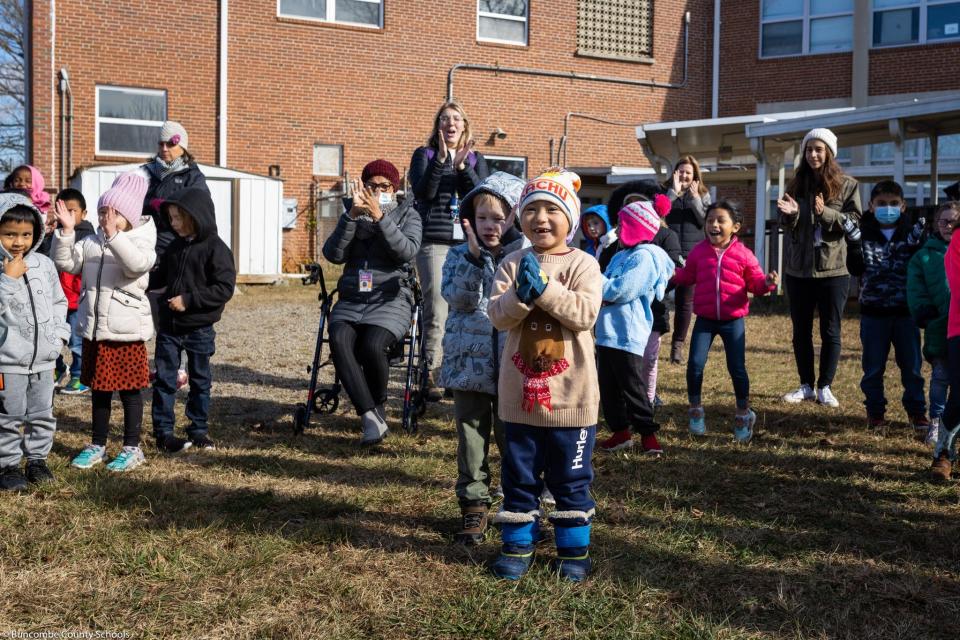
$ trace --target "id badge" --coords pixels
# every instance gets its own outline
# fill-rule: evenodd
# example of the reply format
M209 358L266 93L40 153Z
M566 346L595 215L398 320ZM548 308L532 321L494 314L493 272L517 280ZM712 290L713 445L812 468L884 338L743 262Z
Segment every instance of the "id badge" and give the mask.
M359 291L362 293L368 293L373 291L373 275L372 271L364 270L359 270Z
M454 219L453 224L453 240L465 240L465 235L459 217Z

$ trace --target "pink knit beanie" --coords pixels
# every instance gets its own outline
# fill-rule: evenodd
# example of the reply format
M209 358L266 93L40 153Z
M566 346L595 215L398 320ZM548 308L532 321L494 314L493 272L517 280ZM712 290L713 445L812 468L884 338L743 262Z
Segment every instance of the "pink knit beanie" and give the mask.
M139 172L128 172L118 176L108 190L102 194L98 202L98 210L103 207L112 207L130 223L131 227L135 227L140 224L145 198L148 188L148 180Z
M651 241L660 229L660 216L654 207L653 203L646 201L636 201L622 208L618 215L619 220L618 235L622 244L627 247L632 247L639 243Z

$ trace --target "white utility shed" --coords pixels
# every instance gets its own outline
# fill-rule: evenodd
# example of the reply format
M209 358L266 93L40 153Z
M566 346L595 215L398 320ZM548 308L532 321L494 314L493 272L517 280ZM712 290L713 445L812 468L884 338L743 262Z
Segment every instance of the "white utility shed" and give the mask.
M283 183L276 179L214 166L199 164L199 168L205 177L215 206L218 234L233 252L239 279L248 281L261 282L281 278L282 248L282 214ZM120 174L138 169L140 164L93 166L79 170L70 186L81 191L88 203L88 220L97 227L97 218L94 211L98 198Z

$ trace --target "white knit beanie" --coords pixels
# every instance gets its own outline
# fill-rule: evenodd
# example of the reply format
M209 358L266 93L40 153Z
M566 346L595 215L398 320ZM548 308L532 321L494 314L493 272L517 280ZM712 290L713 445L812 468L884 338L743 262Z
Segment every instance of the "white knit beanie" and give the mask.
M830 130L826 128L816 128L809 131L804 137L801 144L801 154L805 153L807 142L811 140L821 140L830 150L835 159L837 155L837 136Z
M159 141L164 142L173 142L188 151L188 135L184 127L178 122L168 120L164 122L161 128L160 133Z

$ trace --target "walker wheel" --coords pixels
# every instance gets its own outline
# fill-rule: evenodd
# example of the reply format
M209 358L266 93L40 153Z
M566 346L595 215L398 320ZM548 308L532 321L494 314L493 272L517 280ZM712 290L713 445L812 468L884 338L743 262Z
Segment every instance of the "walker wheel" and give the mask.
M314 399L314 405L316 412L324 414L333 414L337 409L339 405L339 393L333 389L328 389L321 392L318 391Z

